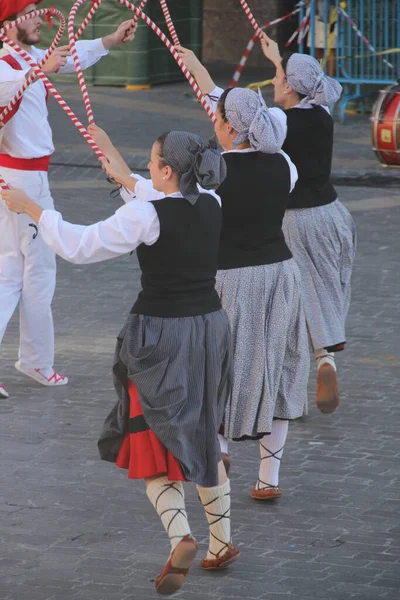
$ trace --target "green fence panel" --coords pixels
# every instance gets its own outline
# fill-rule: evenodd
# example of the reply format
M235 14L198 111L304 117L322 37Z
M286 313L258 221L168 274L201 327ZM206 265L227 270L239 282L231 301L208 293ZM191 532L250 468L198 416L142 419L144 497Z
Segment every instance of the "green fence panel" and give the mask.
M140 19L135 39L132 43L111 49L110 54L84 73L87 84L102 85L133 86L148 85L181 80L184 76L172 56L158 36ZM202 31L202 0L169 0L168 5L181 44L194 50L197 55L201 55ZM131 17L131 12L113 0L106 0L100 7L86 30L82 39L91 39L104 36L115 30L119 23ZM145 12L158 26L170 38L158 0L148 0ZM56 30L54 26L51 30L44 24L42 28L42 47L47 47L51 42ZM55 6L67 16L73 3L72 0L58 0ZM91 6L88 1L79 10L76 19L76 29L80 24ZM75 79L75 75L60 75L57 80L70 81ZM47 7L55 5L53 0L44 0L40 6ZM68 43L66 33L60 44Z

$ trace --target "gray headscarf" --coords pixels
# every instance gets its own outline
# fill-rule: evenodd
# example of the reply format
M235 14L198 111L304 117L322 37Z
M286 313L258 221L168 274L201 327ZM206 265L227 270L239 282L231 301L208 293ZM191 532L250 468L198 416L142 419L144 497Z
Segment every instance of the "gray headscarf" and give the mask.
M180 177L180 190L182 194L191 204L195 204L200 194L197 187L197 183L202 187L206 189L216 189L226 177L227 171L226 163L221 155L217 150L215 141L210 140L209 144L205 145L201 137L195 134L183 131L170 131L164 140L163 156L166 162Z
M273 153L277 152L282 148L287 132L285 123L285 119L278 119L272 110L269 110L265 103L260 90L257 93L249 89L239 88L234 88L227 94L224 105L226 117L229 123L238 133L232 145L235 148L248 139L253 149L267 153Z
M300 103L300 106L307 104L331 106L339 99L342 91L342 86L334 79L325 75L318 61L313 57L303 54L296 53L291 55L287 63L286 70L286 78L288 83L294 91L306 96Z

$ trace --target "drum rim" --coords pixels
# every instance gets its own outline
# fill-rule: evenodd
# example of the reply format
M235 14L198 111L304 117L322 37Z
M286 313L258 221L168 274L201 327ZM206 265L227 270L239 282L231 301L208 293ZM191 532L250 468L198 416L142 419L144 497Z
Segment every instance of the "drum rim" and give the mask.
M394 132L396 150L385 150L379 147L378 136L378 125L382 123L381 117L379 117L385 97L390 93L397 95L400 95L400 82L397 82L384 89L380 90L371 119L373 124L372 129L372 148L379 161L384 164L388 164L387 159L384 155L396 155L400 154L400 124L399 120L400 110L400 102L398 102L395 115L394 123L399 123ZM393 88L399 88L394 93Z

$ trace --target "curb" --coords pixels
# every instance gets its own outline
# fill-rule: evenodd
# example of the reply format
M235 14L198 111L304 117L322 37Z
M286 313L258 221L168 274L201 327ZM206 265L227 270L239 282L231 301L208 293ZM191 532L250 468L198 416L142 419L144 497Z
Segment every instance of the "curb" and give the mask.
M338 172L333 172L331 175L331 180L333 184L338 186L361 187L390 188L400 188L400 172L398 176L383 176L379 174L342 174Z

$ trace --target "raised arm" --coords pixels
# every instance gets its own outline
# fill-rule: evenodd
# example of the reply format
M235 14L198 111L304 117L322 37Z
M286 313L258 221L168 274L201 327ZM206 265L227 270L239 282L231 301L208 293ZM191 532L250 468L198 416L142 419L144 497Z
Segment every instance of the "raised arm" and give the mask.
M76 42L76 48L81 66L84 70L90 67L99 61L103 56L107 55L110 49L118 45L126 43L133 40L135 34L135 30L132 19L121 23L117 29L111 34L94 40L80 41ZM68 56L65 64L59 70L60 73L72 73L76 71L72 57Z
M122 186L120 193L124 201L128 202L134 198L146 201L161 199L165 196L162 192L159 192L153 188L152 181L132 172L130 168L114 145L105 131L96 125L89 125L88 130L106 157L101 161L102 165L108 176L112 178Z
M192 51L181 46L176 46L177 52L187 68L191 73L195 79L203 94L210 94L216 86L209 73L200 61Z
M121 176L130 175L131 171L129 167L117 149L113 144L110 138L106 132L98 126L94 124L90 124L88 127L88 131L100 149L109 160L110 164L112 162L114 168ZM120 183L119 179L112 176Z
M281 65L282 58L280 54L278 44L270 38L269 38L265 32L262 32L261 45L263 52L267 59L271 61L277 69L282 68Z

